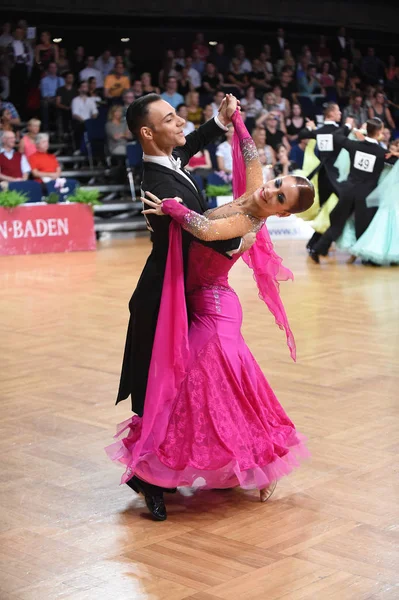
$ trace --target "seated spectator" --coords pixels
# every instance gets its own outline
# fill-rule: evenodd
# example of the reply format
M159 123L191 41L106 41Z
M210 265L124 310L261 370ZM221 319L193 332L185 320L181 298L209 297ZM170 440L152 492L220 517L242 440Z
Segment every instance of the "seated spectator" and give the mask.
M174 77L177 79L179 74L176 68L173 51L168 51L167 55L163 63L163 67L158 75L158 84L160 89L165 89L167 84L168 77Z
M384 127L384 129L382 133L382 138L379 143L381 147L388 151L390 144L392 132L389 128Z
M279 76L281 72L284 67L290 67L294 69L295 69L296 63L295 65L295 60L290 49L286 48L284 51L283 58L282 58L277 61L276 70Z
M201 124L202 124L208 121L213 118L215 117L214 112L212 104L208 104L204 107L203 112L202 119Z
M200 175L205 176L212 169L212 165L210 155L208 150L205 149L198 152L190 158L188 163L185 168L189 171L196 175Z
M180 48L176 53L176 55L175 62L176 66L180 67L180 69L183 69L185 66L185 61L186 55L185 50L184 48Z
M341 104L345 103L348 101L350 94L350 84L348 75L348 71L344 69L341 69L338 76L335 87L336 87L337 94Z
M250 84L255 87L255 89L261 93L267 89L268 89L268 84L266 78L266 73L259 59L254 59L252 62L252 69L248 76Z
M301 95L306 96L311 96L317 94L324 93L319 82L316 77L316 69L315 65L311 64L307 67L307 72L305 77L301 76L298 80L298 90Z
M300 140L298 144L293 145L289 155L291 161L297 164L298 169L303 169L304 158L306 147L309 141L309 140L304 138Z
M385 69L385 80L390 81L394 80L396 73L397 66L396 65L396 60L395 56L391 54L388 58L388 63Z
M200 73L201 77L205 69L205 62L201 57L197 49L194 49L191 54L193 62L191 66Z
M91 77L95 77L97 84L99 88L104 88L104 79L102 74L95 66L95 57L90 55L87 59L86 64L87 65L79 74L79 79L81 82L86 81Z
M176 109L176 111L177 115L184 119L186 122L185 127L184 125L183 132L186 137L189 133L190 133L195 130L195 126L192 122L188 120L188 110L186 104L180 104Z
M184 67L181 72L180 77L178 83L178 93L180 93L183 97L187 97L186 96L189 92L194 91L194 87L191 82L189 76L188 72L189 74L188 68Z
M232 142L234 130L230 126L228 130L225 134L226 140L217 147L216 151L216 155L218 170L228 175L232 174L233 165L232 158Z
M167 81L165 93L164 91L161 95L161 98L168 102L175 110L178 105L184 103L184 99L182 95L177 92L177 81L176 77L169 77Z
M128 128L125 120L123 120L123 109L120 105L115 105L110 108L108 115L108 120L106 126L106 133L108 149L112 156L126 156L127 149L126 151L128 141L132 139L132 136Z
M95 63L95 68L101 72L103 79L113 71L115 64L115 58L111 54L110 50L105 50Z
M289 159L288 153L286 147L281 143L276 150L276 155L277 161L273 167L274 177L289 175L299 168L298 167L297 164L293 161Z
M383 92L376 91L374 95L374 99L372 105L369 109L369 118L377 117L383 122L385 127L392 129L395 129L395 124L392 117L390 110L387 105L385 99Z
M244 74L245 73L250 73L251 71L251 63L246 57L244 46L240 44L238 44L235 48L235 54L237 59L238 59L240 67L240 72Z
M97 82L95 77L90 77L87 82L88 84L88 97L94 99L97 105L101 103L103 100L103 94L100 88L97 87Z
M89 119L98 117L98 110L95 98L88 98L88 85L87 81L82 81L79 87L79 95L73 99L71 107L72 113L72 125L73 125L75 144L78 151L80 147L82 138L85 128L84 122Z
M16 138L14 131L4 131L2 138L2 147L0 151L0 181L11 182L26 181L31 170L28 160L25 156L15 150Z
M241 101L241 106L245 108L247 116L247 118L255 119L262 112L263 108L262 104L259 99L255 98L255 88L252 84L247 89L244 97Z
M55 120L57 90L61 87L65 85L65 81L62 77L58 76L57 65L55 62L50 62L46 76L42 78L40 83L41 101L42 120L44 129L49 129L49 122L51 117Z
M267 144L267 140L266 131L264 127L255 127L252 132L252 136L257 150L263 154L265 158L265 165L275 165L275 152L271 146Z
M285 118L290 116L290 101L282 96L282 88L278 83L273 86L272 91L277 109L283 116Z
M362 59L361 70L366 81L368 83L373 85L383 81L385 73L384 66L382 62L379 58L375 56L375 48L369 47L367 51L367 56Z
M121 98L124 91L130 88L130 80L128 76L124 75L124 67L123 63L117 63L115 66L114 72L106 76L104 83L104 98Z
M198 55L200 59L204 61L208 59L209 53L209 46L206 44L203 33L197 33L196 36L195 40L193 44L193 50L198 52Z
M211 104L213 111L213 117L217 116L222 102L225 95L223 91L217 91L214 96L213 101Z
M79 46L75 49L73 57L71 61L71 70L73 71L76 82L80 81L79 76L80 78L80 72L84 69L85 65L85 50L83 46Z
M74 84L74 76L72 72L67 72L65 75L65 84L57 89L56 94L56 106L61 122L62 130L64 133L69 131L72 120L71 104L73 99L79 94Z
M123 51L123 62L125 69L126 74L131 78L133 75L133 70L134 64L131 55L132 51L130 47L125 47Z
M66 48L60 46L59 51L59 55L58 62L57 62L60 75L62 75L65 79L65 74L70 71L70 63L67 57L67 53Z
M214 52L211 57L211 61L216 67L219 73L220 73L224 76L229 71L230 59L225 53L225 47L223 43L218 43L215 48Z
M329 88L334 87L335 83L335 79L331 72L331 64L329 61L325 61L321 64L320 71L316 76L322 88Z
M19 145L19 152L24 155L29 159L31 155L37 151L36 146L36 138L40 131L41 121L37 119L33 118L28 121L27 128L27 133L21 138Z
M189 93L186 98L186 102L188 113L187 119L193 123L196 129L201 123L202 117L202 108L200 107L199 96L198 92L194 91Z
M53 154L48 153L49 145L49 135L46 133L39 133L36 139L36 153L32 154L29 159L30 165L32 170L32 174L35 180L40 183L47 183L60 177L61 169L57 159Z
M122 116L122 119L126 119L126 114L128 109L130 105L135 99L134 92L130 89L125 91L123 94Z
M260 161L262 169L263 181L265 183L270 180L273 179L273 171L271 163L268 162L268 159L264 148L262 147L258 149L259 162Z
M342 118L342 122L345 123L347 118L351 118L354 119L354 127L359 128L368 120L368 114L367 110L363 106L363 97L362 92L358 91L351 94L349 104L343 111Z
M326 37L325 35L320 35L319 42L319 44L316 50L316 59L318 64L320 64L324 61L331 61L332 59L332 55L330 50L327 46Z
M0 136L2 137L5 131L6 132L7 131L14 132L14 128L12 124L12 120L11 113L8 109L4 108L0 110ZM0 139L0 144L1 142L1 137Z
M206 65L205 71L202 77L202 91L212 98L212 97L219 87L223 81L222 76L218 74L215 65L209 62Z
M160 91L158 87L152 85L151 77L151 73L146 72L141 75L141 80L143 92L144 96L145 95L152 93L160 94Z
M134 99L137 99L145 95L143 89L141 80L135 80L131 89L132 93L133 91Z
M297 96L297 84L294 78L294 71L289 67L284 67L281 72L279 83L281 87L282 91L282 97L287 99L291 104L298 101Z
M266 45L264 47L269 49L260 53L259 57L260 65L266 76L266 84L270 82L274 75L274 70L270 54L270 46Z
M302 113L302 106L298 103L294 103L292 106L292 111L291 118L286 120L286 126L287 136L290 143L298 141L299 132L305 127L305 120Z
M266 118L265 128L266 130L266 136L268 144L276 151L278 146L282 143L287 149L287 151L290 151L290 145L284 131L279 129L280 121L279 117L273 114L274 113L269 113Z
M7 22L2 25L1 30L2 28L2 33L0 36L0 48L4 49L8 47L13 41L14 39L12 35L11 34L11 22Z
M193 89L198 89L201 87L201 76L199 72L193 67L193 61L192 57L187 57L186 60L185 68L187 69L187 77L189 80Z
M51 34L47 31L41 32L40 42L35 49L35 62L42 73L48 71L51 63L58 63L59 57L59 51L58 46L51 41Z
M241 71L241 64L239 58L233 58L231 62L231 66L224 83L230 87L233 86L237 88L237 93L242 95L249 81L249 77L247 73Z

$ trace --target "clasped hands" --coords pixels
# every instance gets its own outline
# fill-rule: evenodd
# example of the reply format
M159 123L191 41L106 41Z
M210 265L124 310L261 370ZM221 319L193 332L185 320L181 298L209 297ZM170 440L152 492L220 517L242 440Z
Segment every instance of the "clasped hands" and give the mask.
M184 201L179 197L160 199L155 195L148 191L144 193L148 198L144 197L140 197L141 202L151 207L140 212L145 215L152 214L159 216L163 216L166 214L162 210L162 203L166 200L170 200L172 199L179 203Z

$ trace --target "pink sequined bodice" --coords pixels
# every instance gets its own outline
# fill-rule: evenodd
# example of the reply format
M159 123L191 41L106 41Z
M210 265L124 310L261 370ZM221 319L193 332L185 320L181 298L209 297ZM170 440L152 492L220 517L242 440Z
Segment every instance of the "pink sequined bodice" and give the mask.
M228 277L229 271L241 255L237 253L230 259L209 247L195 241L193 241L190 246L186 285L186 292L189 293L200 288L229 288Z

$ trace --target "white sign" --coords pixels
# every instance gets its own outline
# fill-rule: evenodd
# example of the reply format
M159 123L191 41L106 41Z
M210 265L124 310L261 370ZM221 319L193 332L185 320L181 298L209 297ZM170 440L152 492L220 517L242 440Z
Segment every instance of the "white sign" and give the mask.
M365 153L360 151L356 151L354 161L354 167L359 170L366 172L371 173L373 172L376 160L376 156L371 154Z
M317 142L317 146L319 150L325 152L329 152L333 151L334 147L333 140L333 135L331 134L317 134L316 137Z

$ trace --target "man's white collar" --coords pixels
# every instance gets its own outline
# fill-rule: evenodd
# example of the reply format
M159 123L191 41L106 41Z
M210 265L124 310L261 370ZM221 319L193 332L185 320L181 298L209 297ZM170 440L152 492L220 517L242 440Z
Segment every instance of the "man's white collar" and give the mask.
M337 127L339 127L339 125L334 121L330 120L326 120L325 122L324 120L324 125L333 125Z
M370 143L378 144L378 141L376 139L368 137L369 136L367 136L366 135L364 139Z

